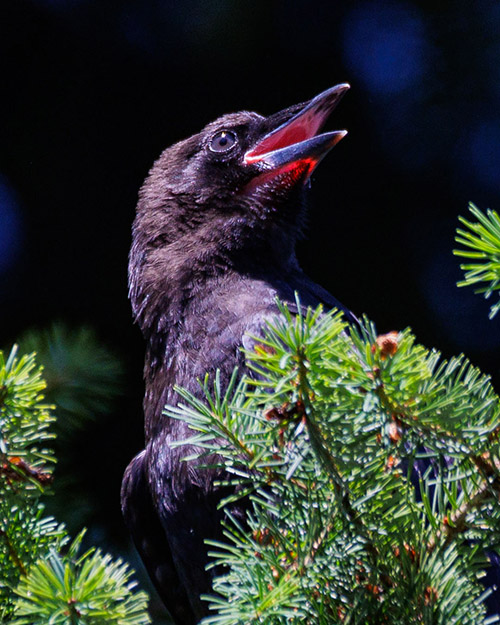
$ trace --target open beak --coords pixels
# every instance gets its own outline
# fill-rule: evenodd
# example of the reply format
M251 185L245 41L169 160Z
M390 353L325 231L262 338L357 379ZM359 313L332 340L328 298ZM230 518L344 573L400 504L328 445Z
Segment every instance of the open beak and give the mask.
M260 138L244 156L244 162L248 165L255 164L264 174L266 180L282 173L295 171L302 174L305 182L322 159L348 132L344 130L318 134L329 116L344 94L350 87L345 83L333 87L318 95L308 102L299 105L295 105L268 118L267 123L271 127L270 131Z

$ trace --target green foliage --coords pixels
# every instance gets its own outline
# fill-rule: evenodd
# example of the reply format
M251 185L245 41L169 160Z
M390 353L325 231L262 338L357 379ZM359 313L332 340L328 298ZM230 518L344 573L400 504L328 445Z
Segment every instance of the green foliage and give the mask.
M26 494L33 492L38 493L41 481L35 477L37 472L49 477L54 460L49 450L43 445L54 436L47 429L54 420L50 412L51 407L45 404L41 394L45 387L40 369L35 366L34 354L16 359L17 347L11 351L9 358L5 360L4 355L0 351L0 452L3 463L2 467L3 473L8 479L2 480L0 487L0 495L4 495L5 491ZM30 465L31 473L23 468L23 464Z
M12 588L39 552L44 550L50 542L59 541L61 530L52 519L43 519L38 499L50 482L54 461L51 452L46 446L52 437L49 427L53 421L49 406L44 403L42 393L45 386L40 370L35 363L34 355L27 355L17 358L17 349L13 348L7 360L0 351L0 572L0 615L6 617L12 610Z
M120 560L113 561L110 555L102 555L99 550L91 549L78 558L78 552L83 535L81 533L73 542L66 554L62 555L53 549L31 567L28 575L23 578L16 590L18 596L16 618L12 621L13 625L45 625L49 623L56 625L77 624L94 625L143 625L151 622L146 612L147 600L145 593L132 593L135 583L130 581L131 572L127 565Z
M486 551L500 551L500 405L488 379L462 357L444 362L438 353L416 344L410 330L378 337L373 326L365 321L359 330L348 330L339 315L316 310L294 316L282 305L281 314L258 341L255 351L245 354L254 372L253 379L238 383L236 373L228 390L223 392L218 378L204 383L205 402L179 389L185 404L165 410L168 416L186 421L195 434L187 443L197 445L207 464L226 467L228 480L238 491L227 502L247 494L252 502L247 527L242 527L227 513L224 542L211 545L215 564L226 567L214 582L215 595L207 598L215 614L202 621L207 625L228 625L256 623L365 624L476 624L485 622L484 589L480 581L488 564Z
M44 401L43 392L45 387L40 368L36 366L34 354L17 357L17 348L13 348L7 360L0 351L0 618L2 623L67 623L73 625L94 625L107 623L125 625L137 625L150 622L146 609L146 595L133 591L134 583L130 581L131 572L122 562L93 549L77 558L81 535L64 554L69 539L64 528L53 519L45 516L41 496L47 493L52 481L53 455L46 445L54 437L49 428L54 420L50 407Z
M43 366L46 385L45 395L56 407L60 434L64 435L75 428L80 430L87 421L107 412L114 398L120 390L121 385L122 367L120 362L98 339L93 329L88 327L71 328L61 323L55 323L47 329L27 331L19 340L19 345L22 352L27 353L36 352L38 362Z
M466 286L482 284L475 292L484 294L485 298L489 298L493 293L500 290L500 218L498 212L488 209L485 215L474 204L470 202L469 209L478 222L470 222L463 217L459 217L460 222L469 230L457 229L456 241L469 249L454 250L454 255L475 260L475 262L462 264L461 268L465 271L465 279L457 284L460 286ZM490 309L490 319L494 317L500 309L500 298Z
M51 517L44 517L44 510L42 506L32 501L25 501L20 505L14 504L8 496L0 501L0 616L1 622L8 621L14 610L15 598L13 591L22 576L26 574L35 559L41 554L46 553L51 546L61 548L66 540L64 528L56 523Z
M20 351L26 353L36 352L38 363L43 366L43 375L46 383L45 396L53 405L57 419L52 428L57 435L53 445L58 461L56 472L57 489L46 505L51 515L63 520L71 533L77 533L83 525L96 524L95 495L87 473L75 464L75 449L81 449L82 437L89 438L88 432L94 425L94 421L104 424L116 408L116 400L123 388L123 374L121 362L98 338L92 327L72 327L58 321L47 328L27 330L19 339ZM72 500L72 506L67 506L68 494Z

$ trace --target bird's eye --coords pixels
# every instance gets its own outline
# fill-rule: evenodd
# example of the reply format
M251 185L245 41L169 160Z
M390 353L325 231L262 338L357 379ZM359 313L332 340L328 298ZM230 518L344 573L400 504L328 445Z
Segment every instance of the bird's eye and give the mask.
M236 135L232 131L224 130L216 133L212 138L209 145L210 150L217 153L227 152L236 145L237 141Z

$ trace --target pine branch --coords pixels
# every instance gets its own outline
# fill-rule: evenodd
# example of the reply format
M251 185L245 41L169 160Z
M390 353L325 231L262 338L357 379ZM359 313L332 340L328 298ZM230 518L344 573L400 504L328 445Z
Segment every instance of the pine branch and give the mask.
M65 550L69 538L64 528L45 515L41 498L52 483L54 458L45 444L54 438L50 428L54 421L52 407L44 403L43 393L45 383L35 362L34 354L18 357L15 347L6 360L0 351L0 617L2 623L38 625L49 623L64 625L142 625L150 622L146 609L146 595L134 590L135 583L131 581L131 571L121 561L102 554L97 550L90 550L82 556L76 556L83 533Z
M53 549L30 567L29 574L23 577L15 592L19 597L16 604L16 615L11 625L44 625L49 622L76 625L144 625L151 622L145 610L147 601L145 593L132 592L136 582L130 581L131 571L121 560L114 560L108 555L102 555L99 550L91 549L79 557L78 553L83 536L82 532L73 542L64 556Z
M465 286L484 285L476 289L475 293L483 293L486 299L490 298L493 293L500 290L500 218L497 212L489 209L484 215L471 201L468 208L478 222L471 222L462 217L458 217L460 221L468 230L457 228L455 241L469 249L454 250L455 255L465 258L473 259L477 262L460 265L465 273L465 279L458 283L458 286ZM500 300L491 306L489 317L492 319L500 309Z
M228 571L214 581L216 596L208 598L215 613L203 624L226 625L237 623L398 623L461 623L469 625L484 622L484 592L478 580L487 565L484 549L497 549L500 542L500 504L498 495L500 403L487 378L463 359L441 360L438 353L416 345L410 331L379 336L369 321L347 335L340 317L317 310L293 316L281 305L281 315L259 340L255 351L245 353L258 377L222 397L207 397L206 403L183 392L184 405L166 410L167 415L186 420L195 433L188 444L200 446L200 454L210 454L212 464L229 470L237 495L251 493L252 511L244 529L229 516L226 525L226 543L213 544L215 564ZM420 480L421 490L415 489L415 479Z

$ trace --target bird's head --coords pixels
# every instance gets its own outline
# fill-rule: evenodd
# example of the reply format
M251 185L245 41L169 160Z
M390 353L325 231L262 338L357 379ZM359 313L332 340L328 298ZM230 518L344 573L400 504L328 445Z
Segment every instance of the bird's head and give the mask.
M231 265L247 270L260 263L268 268L294 262L295 241L301 228L306 183L322 158L345 135L346 130L320 133L328 117L348 88L348 84L340 84L318 95L310 101L293 106L267 117L247 111L225 115L206 126L201 132L166 149L154 165L140 192L131 253L131 283L140 265L144 271L146 265L163 274L191 271L210 272L213 268Z

